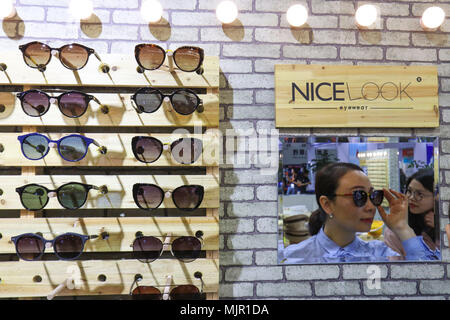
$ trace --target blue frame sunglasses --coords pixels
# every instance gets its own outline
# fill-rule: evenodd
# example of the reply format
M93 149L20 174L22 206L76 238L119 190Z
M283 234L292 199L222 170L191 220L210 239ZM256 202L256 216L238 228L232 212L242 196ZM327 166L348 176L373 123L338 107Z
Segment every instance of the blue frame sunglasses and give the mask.
M39 133L31 133L24 135L18 136L18 139L21 144L21 149L24 156L30 160L39 160L45 157L48 153L51 147L56 147L60 156L67 161L74 162L82 160L87 154L89 145L93 144L98 147L98 151L102 154L107 154L107 148L101 145L93 139L77 134L72 134L64 137L58 140L51 140L46 136Z

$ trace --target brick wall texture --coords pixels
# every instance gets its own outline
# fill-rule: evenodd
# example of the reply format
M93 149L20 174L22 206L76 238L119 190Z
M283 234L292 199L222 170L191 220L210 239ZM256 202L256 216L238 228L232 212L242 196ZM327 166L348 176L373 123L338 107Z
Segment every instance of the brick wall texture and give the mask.
M78 42L94 48L100 53L128 53L131 60L134 47L137 43L150 42L173 49L184 44L198 45L204 48L207 55L220 55L221 83L220 88L221 130L246 130L258 137L264 129L274 129L274 64L293 63L305 64L392 65L437 65L439 78L440 128L432 129L289 129L280 133L307 135L423 135L440 137L441 218L442 263L412 263L376 264L381 280L379 289L374 289L367 280L369 264L295 265L277 266L277 217L276 172L261 174L267 165L255 159L248 150L255 147L251 141L238 143L240 148L229 157L228 144L224 143L221 171L220 246L220 298L228 299L450 299L450 252L444 229L449 220L450 180L450 18L437 32L425 33L420 26L420 17L425 8L433 4L442 6L450 16L450 0L401 0L369 1L380 9L381 18L375 30L358 30L354 23L355 8L366 1L286 0L235 0L240 10L239 20L229 26L224 26L214 17L218 0L159 0L164 8L163 20L155 25L149 25L140 17L141 0L93 0L95 15L86 23L81 23L70 16L68 0L16 0L17 16L9 20L4 20L0 32L0 50L17 50L17 45L37 40L56 46L71 42ZM291 29L286 20L286 11L294 2L307 5L310 16L307 27L299 30ZM276 154L278 146L270 150Z

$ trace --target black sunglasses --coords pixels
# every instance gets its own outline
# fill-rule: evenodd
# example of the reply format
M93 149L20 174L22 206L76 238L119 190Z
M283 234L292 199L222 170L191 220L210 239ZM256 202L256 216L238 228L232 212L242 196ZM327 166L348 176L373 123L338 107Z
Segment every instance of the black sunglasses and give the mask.
M26 233L11 238L11 240L15 245L17 255L24 260L31 261L38 260L43 256L45 249L49 247L48 244L53 247L55 255L62 260L73 260L79 257L82 253L84 249L85 241L99 237L96 235L92 235L88 236L75 233L65 233L58 236L52 240L47 240L37 233Z
M136 204L139 208L146 210L156 209L161 205L165 197L170 197L171 194L173 202L178 209L186 211L191 211L197 209L200 205L204 196L204 187L200 185L185 185L178 187L172 191L165 192L162 188L154 184L137 183L133 185L133 197Z
M191 164L198 160L202 152L203 145L202 140L195 138L181 138L174 141L170 144L164 144L159 140L153 137L145 136L136 136L132 138L132 150L135 157L138 161L145 163L151 163L158 160L165 149L170 146L170 151L174 160L182 164Z
M366 191L362 190L356 190L351 193L347 194L335 194L332 196L352 196L354 202L357 207L361 207L365 205L368 199L376 206L379 206L383 202L384 196L383 190L372 190L367 193Z
M64 92L57 97L53 97L42 91L36 89L32 89L23 92L17 93L17 97L20 100L23 111L28 115L32 117L39 117L44 115L49 109L51 103L57 103L58 106L62 114L71 118L78 118L85 114L86 111L91 100L92 100L99 104L103 113L108 113L108 108L100 103L100 102L95 96L73 90Z
M94 49L87 47L83 45L74 43L63 46L59 48L53 48L43 43L36 41L21 45L18 47L22 52L24 61L29 67L37 69L42 72L46 70L46 65L50 62L52 51L57 51L61 62L63 66L71 70L78 70L84 67L87 63L90 55L94 54L101 63L101 59Z
M187 89L181 89L175 90L172 94L168 95L163 94L160 90L150 87L140 89L131 96L131 101L135 103L133 106L138 113L152 113L157 111L163 103L166 97L168 98L174 110L181 115L187 115L192 114L194 111L203 112L203 102L194 91Z
M87 184L75 182L70 182L65 184L54 190L50 190L44 186L36 184L29 184L16 188L16 192L19 194L22 205L28 210L41 210L46 206L49 200L49 193L55 193L60 204L67 209L77 209L83 206L86 202L89 190L93 189L98 190L103 194L107 193L107 189L106 186L99 187Z

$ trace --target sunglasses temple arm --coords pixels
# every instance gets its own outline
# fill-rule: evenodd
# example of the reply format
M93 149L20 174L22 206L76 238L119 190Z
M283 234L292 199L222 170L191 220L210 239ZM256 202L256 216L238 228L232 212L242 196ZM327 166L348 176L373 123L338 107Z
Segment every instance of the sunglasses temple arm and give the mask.
M97 190L102 194L106 194L108 193L108 189L106 185L103 185L99 187L92 185L91 184L92 189Z
M97 151L98 150L101 154L106 154L107 152L107 148L104 146L100 145L97 141L93 139L92 141L94 145L98 147Z
M171 276L167 276L166 281L166 282L163 295L163 300L169 300L170 285L171 285L172 280L172 276L170 275Z
M96 51L94 50L93 52L96 58L101 62L102 62L101 58L100 57Z
M133 99L131 99L131 104L133 108L134 108L136 112L140 114L141 113L143 112L136 106L135 107L135 103Z
M24 139L23 144L25 144L29 146L40 153L42 156L43 152L39 152L38 148L37 146L32 144L28 141L25 141Z

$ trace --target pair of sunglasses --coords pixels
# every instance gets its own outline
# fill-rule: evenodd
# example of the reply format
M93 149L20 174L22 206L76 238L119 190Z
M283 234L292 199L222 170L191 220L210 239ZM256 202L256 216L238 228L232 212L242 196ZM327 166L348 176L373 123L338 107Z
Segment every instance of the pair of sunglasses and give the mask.
M202 152L203 147L202 140L195 138L181 138L174 141L170 144L164 144L159 140L153 137L143 136L136 136L132 138L132 150L135 157L138 161L145 163L152 163L158 160L164 150L170 149L170 151L174 160L181 164L191 164L198 160Z
M164 192L164 190L155 184L150 184L138 183L133 185L133 197L136 204L139 208L146 210L156 209L162 204L164 197L168 198L171 194L173 202L178 209L186 211L191 211L197 209L200 205L204 196L204 187L200 185L183 185L171 191Z
M108 108L102 105L98 99L92 95L77 91L68 91L63 93L56 97L53 97L42 91L36 89L32 89L16 94L20 101L23 111L29 116L34 117L38 117L42 116L48 112L51 103L57 103L58 106L62 114L70 118L78 118L85 114L86 111L91 100L92 100L99 104L103 113L108 113Z
M160 108L166 98L170 101L173 108L176 112L182 115L187 115L191 114L197 110L202 113L203 104L202 101L194 91L187 89L183 89L175 90L171 95L165 95L157 89L149 87L140 89L131 96L131 100L134 104L133 106L138 113L154 113Z
M106 154L107 150L106 147L102 146L93 139L77 134L72 134L64 137L58 140L52 140L45 136L39 133L32 133L24 135L18 136L18 139L21 144L21 149L24 156L30 160L39 160L45 157L48 153L51 147L56 146L60 155L64 160L73 162L82 160L87 155L89 144L94 144L102 154Z
M362 207L366 204L368 199L374 204L372 205L379 206L383 202L384 196L383 190L371 190L368 194L366 191L362 190L356 190L349 194L334 194L334 196L352 196L353 198L354 204L358 207Z
M93 189L98 190L103 193L108 193L105 186L99 188L98 186L75 182L69 182L54 190L50 190L44 186L36 184L30 184L17 188L16 191L19 194L22 205L28 210L42 210L47 204L51 193L56 195L59 202L65 209L77 209L83 206L86 202L89 190Z
M204 59L204 50L201 48L193 46L182 46L173 51L173 60L179 69L186 72L195 72L198 74L203 74L202 64ZM139 67L145 70L155 70L161 67L165 60L166 52L163 48L155 44L139 44L135 46L135 57Z
M199 300L203 299L203 280L202 283L202 289L200 290L194 285L180 285L176 286L172 289L166 294L166 292L161 292L161 290L154 286L139 286L138 282L143 280L141 275L136 275L134 280L130 289L130 294L133 300L195 300ZM136 283L137 287L133 289L133 288Z
M40 234L26 233L11 238L11 240L15 245L16 252L20 259L30 261L39 260L43 255L46 248L53 247L55 253L58 258L62 260L73 260L79 257L83 252L86 241L91 239L98 238L97 234L88 236L75 233L65 233L58 236L52 240L45 240Z
M156 237L152 236L144 236L141 231L136 233L136 237L131 246L133 249L133 258L134 258L142 262L149 263L154 261L160 257L167 246L171 246L170 251L174 257L183 262L191 262L197 259L200 255L203 243L202 239L203 233L202 231L197 231L195 236L183 236L176 238L170 245L167 240L171 237L167 237L164 243Z
M78 70L83 68L87 63L90 55L93 53L100 62L102 61L94 49L87 47L83 45L74 43L65 45L59 48L53 48L43 43L36 41L21 45L18 47L22 52L25 63L30 67L38 70L42 72L46 70L46 66L50 63L52 50L58 52L59 59L63 66L71 70Z

